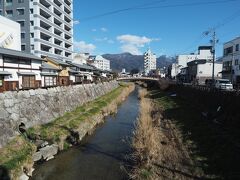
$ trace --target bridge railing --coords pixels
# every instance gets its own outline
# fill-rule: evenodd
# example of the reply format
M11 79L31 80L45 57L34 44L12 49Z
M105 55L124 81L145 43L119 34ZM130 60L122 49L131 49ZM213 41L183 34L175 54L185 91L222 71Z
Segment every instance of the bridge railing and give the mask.
M159 80L159 78L149 77L121 77L117 78L117 80Z

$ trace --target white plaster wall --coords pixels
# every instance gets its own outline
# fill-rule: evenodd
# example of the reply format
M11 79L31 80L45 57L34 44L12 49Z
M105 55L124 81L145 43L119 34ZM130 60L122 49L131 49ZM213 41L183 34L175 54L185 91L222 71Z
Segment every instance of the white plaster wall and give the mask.
M21 31L20 28L20 24L16 22L4 17L0 15L0 47L16 50L21 50L21 39L20 35ZM8 41L8 43L7 44L4 42Z

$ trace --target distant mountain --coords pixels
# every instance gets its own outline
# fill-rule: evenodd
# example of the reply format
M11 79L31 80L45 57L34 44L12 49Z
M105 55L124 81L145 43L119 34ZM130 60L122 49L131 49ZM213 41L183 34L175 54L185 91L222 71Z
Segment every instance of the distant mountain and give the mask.
M136 68L143 71L144 59L143 55L133 55L130 53L123 53L119 54L107 54L101 55L105 58L111 61L111 69L113 69L114 71L118 71L120 72L124 67L128 73L129 72L133 69L137 69ZM157 68L163 68L164 66L166 67L175 61L175 58L164 56L166 55L164 55L157 58Z

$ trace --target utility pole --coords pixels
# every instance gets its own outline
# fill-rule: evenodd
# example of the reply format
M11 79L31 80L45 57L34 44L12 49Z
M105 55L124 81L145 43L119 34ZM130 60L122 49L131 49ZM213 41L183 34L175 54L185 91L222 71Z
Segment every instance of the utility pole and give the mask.
M215 64L215 52L216 38L216 33L214 29L213 34L212 38L214 38L211 40L212 46L213 61L212 74L212 79L214 82L214 78Z

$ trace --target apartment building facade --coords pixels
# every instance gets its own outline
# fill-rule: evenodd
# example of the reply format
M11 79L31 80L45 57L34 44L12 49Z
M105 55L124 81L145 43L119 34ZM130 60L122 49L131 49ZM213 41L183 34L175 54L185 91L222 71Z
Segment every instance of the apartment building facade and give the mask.
M149 75L149 74L152 70L156 70L156 55L154 53L153 54L149 48L148 51L144 53L144 73L145 75Z
M111 71L109 70L111 70L110 65L110 61L104 58L100 55L97 55L93 60L93 61L92 65L101 70Z
M201 60L206 60L208 62L212 62L213 58L212 51L212 46L199 46L198 49L198 53L194 54L195 53L190 54L186 54L178 55L177 58L177 63L175 64L173 64L172 69L171 76L172 78L176 78L176 77L181 71L181 69L186 68L188 63L192 61Z
M64 61L72 60L73 44L73 25L72 0L0 0L0 13L4 16L17 22L21 25L21 50L35 55L43 58L47 56L63 60Z
M238 37L234 39L225 43L224 42L223 51L223 59L222 57L223 63L223 67L222 74L223 78L228 79L234 84L240 84L240 51L239 47L240 43L240 37Z

